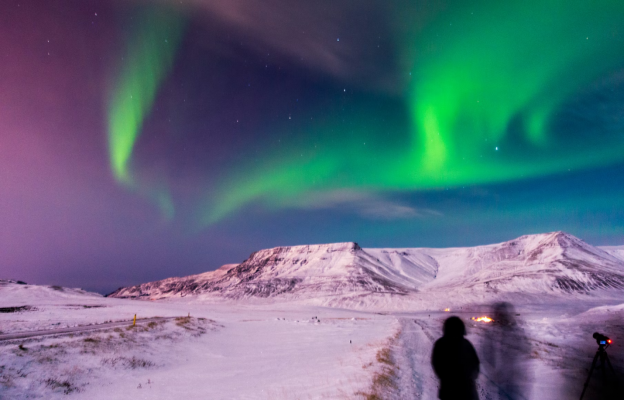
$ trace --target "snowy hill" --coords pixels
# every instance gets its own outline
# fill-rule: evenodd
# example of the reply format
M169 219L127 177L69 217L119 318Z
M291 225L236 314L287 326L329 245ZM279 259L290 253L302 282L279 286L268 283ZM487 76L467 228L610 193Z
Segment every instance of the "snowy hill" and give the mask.
M0 279L0 308L5 307L11 307L43 301L52 302L65 302L78 299L85 300L102 299L102 295L77 288L70 288L58 286L30 285L20 281Z
M603 248L594 247L571 235L561 232L550 233L524 236L504 243L466 248L433 249L429 248L382 249L363 249L353 242L318 245L279 247L255 252L241 264L228 264L215 271L181 278L172 278L120 289L109 295L109 297L154 299L211 293L225 298L268 297L309 298L379 294L390 296L464 289L485 293L547 293L551 294L588 293L598 290L624 289L624 248L616 247Z

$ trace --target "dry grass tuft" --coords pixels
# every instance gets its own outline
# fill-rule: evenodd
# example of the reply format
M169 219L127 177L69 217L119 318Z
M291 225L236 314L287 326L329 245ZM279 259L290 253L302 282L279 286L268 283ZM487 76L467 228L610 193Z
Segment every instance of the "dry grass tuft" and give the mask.
M390 348L386 347L387 348L380 349L376 355L376 360L380 363L392 366L394 365L393 361L392 361Z
M54 390L57 389L62 389L63 393L67 395L73 392L79 392L80 389L67 380L61 380L50 378L44 381L46 386Z
M155 366L155 364L151 361L134 357L130 358L121 356L117 356L119 357L107 358L102 359L101 364L105 366L117 367L118 365L122 367L127 369L148 368Z
M378 371L374 373L371 385L368 391L364 392L360 391L356 393L356 396L360 396L367 400L381 400L387 398L394 398L393 394L398 390L397 380L398 376L397 372L399 368L396 364L393 358L391 348L398 339L400 335L400 330L388 341L387 345L378 350L375 357L377 362ZM373 363L367 363L362 368L368 368L373 366Z

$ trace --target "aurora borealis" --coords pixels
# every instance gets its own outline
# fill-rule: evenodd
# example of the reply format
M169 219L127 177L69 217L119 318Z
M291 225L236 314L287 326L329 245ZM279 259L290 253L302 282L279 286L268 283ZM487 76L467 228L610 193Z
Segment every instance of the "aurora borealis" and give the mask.
M146 114L150 112L159 84L171 67L181 34L181 22L174 12L145 10L145 15L139 15L140 20L128 46L123 62L122 70L115 86L110 104L109 119L109 148L111 167L115 178L120 182L130 184L131 180L128 167L134 146L141 131L143 120Z
M546 175L568 170L606 165L624 160L624 142L610 143L608 147L575 132L558 132L551 124L563 103L602 75L624 64L624 52L613 50L623 46L622 38L617 35L624 12L624 6L614 0L601 3L573 2L564 7L560 1L538 1L515 6L483 4L479 7L461 7L435 19L418 34L406 40L404 54L417 49L409 73L412 79L405 89L404 105L409 114L407 125L399 129L410 132L399 147L390 150L376 149L377 165L373 172L361 166L374 155L356 145L330 143L333 148L307 162L283 160L277 167L273 158L268 162L271 166L250 177L230 182L211 215L217 219L237 206L262 196L271 203L285 196L306 196L309 190L331 190L346 186L383 190L412 190L494 182ZM371 133L364 128L358 135L363 143L371 136L384 135L383 128ZM325 140L319 132L310 132L312 136ZM537 61L527 63L529 57Z
M96 1L9 1L0 5L2 44L0 131L1 238L7 247L0 260L12 278L87 287L94 273L102 283L94 289L106 291L121 285L200 272L243 259L252 251L271 246L355 240L363 246L466 246L506 240L526 233L565 230L595 244L624 244L624 214L620 209L624 176L624 3L612 0L594 2L546 0L507 4L491 1L348 2L256 2L251 0L94 2Z

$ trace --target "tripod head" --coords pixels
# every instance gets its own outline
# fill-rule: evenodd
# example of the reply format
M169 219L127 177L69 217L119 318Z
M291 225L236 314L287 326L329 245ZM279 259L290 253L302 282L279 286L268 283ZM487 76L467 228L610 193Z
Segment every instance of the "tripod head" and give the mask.
M593 338L597 340L596 341L599 346L599 350L603 350L607 348L612 342L612 340L606 336L597 332L593 333Z

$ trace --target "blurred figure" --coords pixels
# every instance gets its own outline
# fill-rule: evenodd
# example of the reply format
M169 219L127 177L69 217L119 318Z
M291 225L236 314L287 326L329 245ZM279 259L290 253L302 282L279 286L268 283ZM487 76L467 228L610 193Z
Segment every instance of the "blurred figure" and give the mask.
M444 324L443 330L444 336L435 342L432 355L432 364L434 371L440 380L439 399L446 400L478 400L475 382L479 373L479 360L475 350L471 343L465 338L466 332L465 325L459 317L454 316L447 319Z
M528 400L530 395L530 379L526 364L529 358L531 349L528 341L522 328L517 324L514 307L510 303L502 302L493 305L493 322L484 340L481 353L485 361L484 365L485 373L494 383L498 389L498 399L513 400Z

